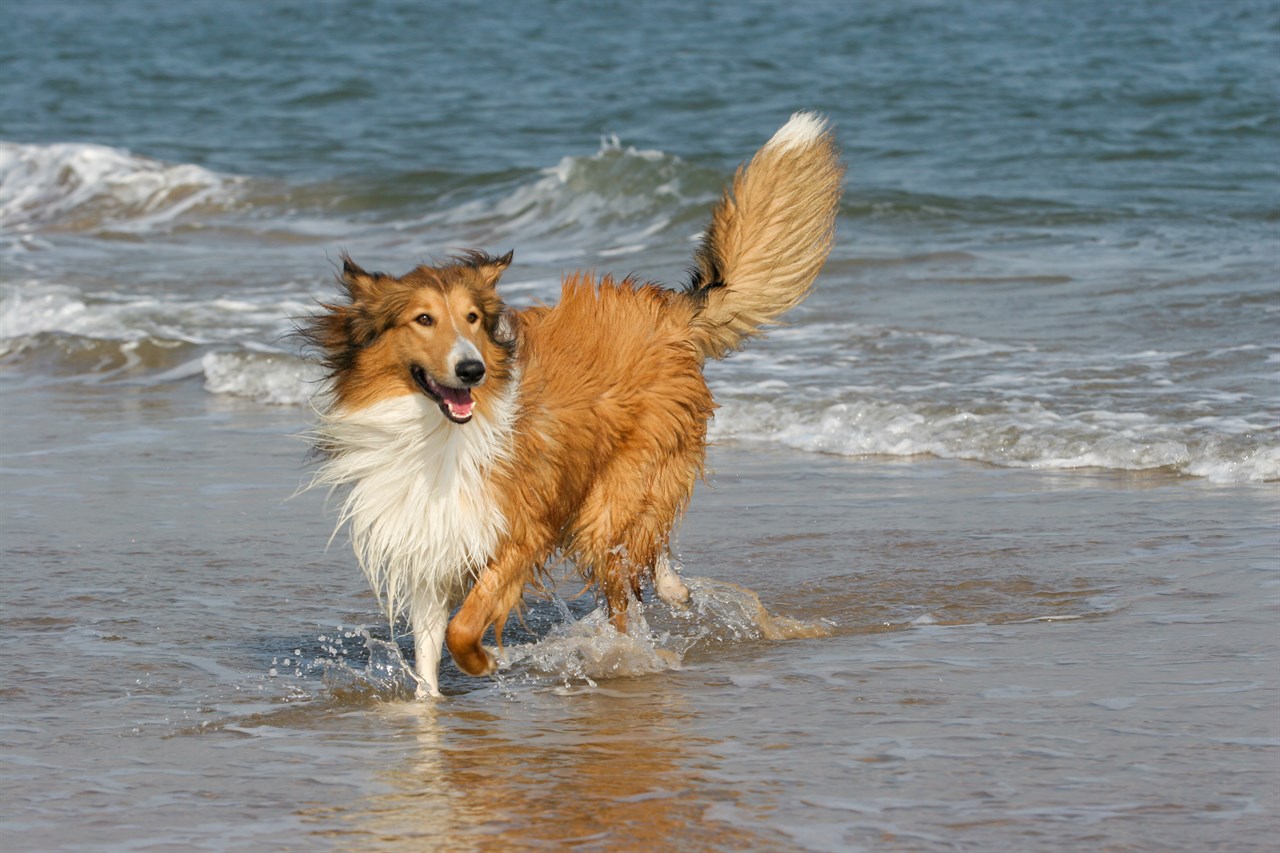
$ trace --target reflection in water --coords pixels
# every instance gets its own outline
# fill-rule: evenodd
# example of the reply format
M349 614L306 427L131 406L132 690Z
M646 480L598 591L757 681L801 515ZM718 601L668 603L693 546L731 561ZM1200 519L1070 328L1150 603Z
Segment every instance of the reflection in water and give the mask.
M495 684L466 680L461 693L436 703L385 700L388 695L403 700L412 692L397 672L409 670L396 645L362 634L369 657L363 672L344 664L332 669L326 692L342 706L354 699L406 744L404 760L378 774L386 790L351 804L307 809L308 817L349 827L324 836L389 850L474 849L503 846L627 850L654 850L677 839L696 849L759 847L768 838L708 819L708 810L741 814L759 808L742 800L743 788L717 778L719 739L691 735L682 686L669 678L693 650L728 640L775 640L829 635L831 625L770 615L753 591L731 584L690 577L693 600L689 610L675 613L660 605L635 614L629 635L619 635L598 609L577 620L560 599L553 602L562 621L541 638L508 647L502 656L504 670Z
M745 760L764 772L749 775L722 766L745 727L773 725L766 719L724 727L698 720L685 702L691 683L679 672L686 663L699 671L707 660L759 656L757 642L900 631L922 624L994 624L1040 619L1078 618L1106 601L1104 591L1080 577L1059 578L1061 586L1045 588L1020 575L925 582L909 570L894 578L856 575L836 581L844 611L832 606L836 621L822 617L820 584L809 587L806 596L820 604L809 621L769 614L754 592L735 584L692 577L693 604L686 612L651 606L634 618L630 635L618 635L600 610L576 619L561 599L551 602L558 622L540 636L508 647L502 656L503 670L496 682L445 681L451 698L435 703L410 702L409 667L397 646L362 634L368 656L364 672L344 666L331 671L327 692L340 706L361 705L375 727L403 744L402 760L376 772L382 790L354 802L307 810L339 845L393 850L521 848L647 850L669 847L675 838L687 849L753 849L786 846L768 815L782 804L789 774L775 767L776 752L790 740L774 732L765 753ZM370 745L369 753L385 755L388 750ZM552 614L537 612L533 622Z
M497 690L476 691L476 703L463 696L437 704L399 703L378 710L406 742L405 761L382 772L387 791L340 809L351 829L326 835L390 850L527 848L532 847L652 851L670 845L674 838L693 849L758 848L767 840L754 832L704 822L705 811L717 803L746 809L734 787L714 781L714 740L689 737L685 724L689 713L659 679L641 678L616 681L610 687L569 694L562 691L520 695L518 702L503 703L497 715L475 707L501 700Z
M687 614L651 607L633 624L643 633L622 638L592 613L559 620L545 601L530 611L537 632L508 649L502 677L492 682L453 678L435 706L408 702L399 647L363 636L367 655L350 655L318 699L296 716L257 721L299 733L313 762L338 753L359 770L350 794L299 810L305 827L340 850L1142 849L1152 829L1171 837L1211 819L1246 847L1274 827L1265 820L1275 776L1262 772L1274 745L1274 683L1257 675L1270 658L1254 625L1231 616L1275 580L1258 551L1237 541L1262 541L1245 520L1240 534L1206 533L1191 570L1177 564L1187 535L1175 524L1167 534L1118 539L1079 557L1080 540L1098 534L1075 517L1012 519L1038 536L1007 537L981 520L957 532L922 520L919 532L886 525L859 537L860 549L833 548L826 559L807 556L810 540L795 535L750 544L763 566L749 584L820 638L771 642L769 625L790 624L760 612L760 600L742 588L692 577L695 604ZM783 565L787 583L769 589L758 577ZM1138 510L1145 517L1168 512L1168 495Z

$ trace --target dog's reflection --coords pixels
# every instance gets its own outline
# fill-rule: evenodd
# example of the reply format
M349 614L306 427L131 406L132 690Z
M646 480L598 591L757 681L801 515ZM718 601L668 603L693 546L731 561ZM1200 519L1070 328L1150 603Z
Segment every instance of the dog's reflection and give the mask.
M380 775L388 790L345 809L351 820L349 838L361 849L402 850L562 849L635 850L720 847L759 848L763 840L748 831L706 818L708 809L719 803L741 809L742 790L715 779L716 739L692 736L687 728L691 712L669 694L655 689L655 679L623 679L573 695L553 692L530 694L499 704L500 714L479 708L495 701L402 702L385 709L405 742L405 760Z

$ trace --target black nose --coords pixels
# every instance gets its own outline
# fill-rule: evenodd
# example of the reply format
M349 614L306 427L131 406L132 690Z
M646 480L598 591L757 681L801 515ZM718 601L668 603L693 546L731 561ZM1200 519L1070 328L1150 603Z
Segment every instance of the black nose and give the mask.
M482 361L476 360L465 360L459 362L455 368L455 372L459 380L470 385L478 384L484 377L485 373L485 367Z

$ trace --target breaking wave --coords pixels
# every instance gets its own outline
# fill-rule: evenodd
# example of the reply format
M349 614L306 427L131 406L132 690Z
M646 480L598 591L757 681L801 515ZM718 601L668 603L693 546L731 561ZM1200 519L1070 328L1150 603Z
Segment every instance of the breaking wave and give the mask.
M208 392L245 398L267 405L305 405L314 398L325 372L318 366L285 352L259 352L241 351L207 353L201 360L201 369L205 378L204 387Z
M999 405L977 412L928 405L866 400L820 407L784 408L772 403L723 397L709 433L711 440L768 443L802 451L853 457L878 456L902 457L925 456L981 462L1006 467L1049 469L1099 468L1126 471L1166 470L1222 483L1280 481L1280 436L1275 428L1238 420L1207 418L1188 424L1171 423L1148 414L1093 411L1069 415L1055 412L1038 403Z
M275 405L300 405L309 400L323 371L288 350L283 342L292 328L291 318L306 314L312 306L295 295L283 299L277 294L208 299L117 295L88 296L70 287L47 285L4 285L0 287L0 362L31 376L74 377L89 384L125 379L153 385L203 376L206 390Z
M224 210L236 203L245 179L219 174L192 164L168 164L102 145L73 143L38 145L0 142L0 226L20 232L39 227L71 232L144 231L172 221L190 210Z
M403 230L437 233L451 245L535 244L536 250L517 252L524 261L558 261L589 256L607 258L635 253L650 248L674 228L680 241L697 233L724 177L717 172L692 165L671 154L625 146L615 137L607 137L593 155L567 155L553 166L476 186L470 200L432 210L394 225Z

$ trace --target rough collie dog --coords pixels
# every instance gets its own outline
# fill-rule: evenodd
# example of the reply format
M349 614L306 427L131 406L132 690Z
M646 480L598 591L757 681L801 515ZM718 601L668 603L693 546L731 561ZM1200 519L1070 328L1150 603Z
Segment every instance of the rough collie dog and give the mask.
M496 662L481 642L491 626L499 648L506 619L555 556L568 558L603 595L614 627L625 632L629 604L648 582L667 603L683 604L690 595L668 559L669 539L703 469L707 423L715 407L702 373L707 358L724 358L805 297L830 250L843 173L833 135L821 117L798 112L742 167L714 210L687 286L675 291L652 283L577 273L565 277L559 304L515 310L504 304L495 287L513 258L470 251L440 266L420 266L402 277L364 271L345 255L340 281L348 297L305 321L302 331L331 371L315 442L324 459L315 480L331 486L349 486L339 524L348 523L356 556L392 619L404 614L415 637L418 695L438 695L438 667L445 642L460 670L475 676L492 672Z

